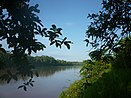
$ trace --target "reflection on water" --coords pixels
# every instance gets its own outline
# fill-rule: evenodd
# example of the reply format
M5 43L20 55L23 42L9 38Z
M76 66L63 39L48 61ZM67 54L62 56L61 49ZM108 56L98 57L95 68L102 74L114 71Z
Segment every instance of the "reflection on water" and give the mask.
M60 93L61 92L67 87L69 87L70 83L71 83L76 80L79 79L79 71L80 67L62 67L58 66L60 67L46 67L37 69L38 74L39 72L39 77L36 78L35 76L34 81L35 79L34 87L32 88L28 88L28 91L26 92L22 89L17 89L23 82L24 81L20 80L16 82L17 81L11 81L11 83L9 84L5 84L5 82L3 86L1 81L0 88L0 98L58 98L58 97Z
M38 68L37 71L39 74L39 76L46 77L50 76L56 73L57 72L66 70L71 69L81 68L79 67L81 66L54 66L56 67L52 66L50 67L48 67Z

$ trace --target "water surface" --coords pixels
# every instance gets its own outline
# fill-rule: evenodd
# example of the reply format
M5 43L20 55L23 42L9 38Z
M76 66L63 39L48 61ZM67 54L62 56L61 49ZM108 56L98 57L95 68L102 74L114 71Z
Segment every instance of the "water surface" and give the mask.
M25 91L22 89L17 89L19 85L20 86L24 81L23 80L15 81L10 81L12 82L8 84L4 83L1 82L0 87L0 98L58 98L59 94L65 89L73 82L78 79L79 79L79 73L80 67L54 67L50 68L44 68L39 70L39 75L41 76L37 77L34 77L35 82L34 83L34 87L30 87L26 88L29 90Z

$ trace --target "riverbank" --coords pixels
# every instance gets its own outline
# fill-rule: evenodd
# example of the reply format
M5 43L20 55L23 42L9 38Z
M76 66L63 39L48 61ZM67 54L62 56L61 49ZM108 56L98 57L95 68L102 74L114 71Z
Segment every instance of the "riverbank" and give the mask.
M84 82L86 81L83 79L76 81L72 84L71 85L71 86L61 93L60 97L58 98L131 98L131 71L129 68L128 70L124 69L116 69L112 68L111 70L105 73L94 82L90 84L89 83L87 87L85 87L85 83L87 85L88 82Z

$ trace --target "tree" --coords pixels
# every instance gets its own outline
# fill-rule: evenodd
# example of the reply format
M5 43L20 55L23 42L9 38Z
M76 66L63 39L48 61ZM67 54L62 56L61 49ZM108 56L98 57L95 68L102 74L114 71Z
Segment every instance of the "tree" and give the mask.
M126 50L126 54L130 54L130 52L131 50L129 45L127 46L128 43L130 43L131 39L131 34L130 36L131 30L131 4L130 0L103 0L102 5L102 10L95 14L89 14L88 16L92 21L88 28L86 32L87 39L84 40L87 42L87 47L89 43L92 47L97 49L89 54L92 58L96 59L101 59L101 56L106 54L107 55L111 56L113 53L113 55L117 53L118 55L118 51L123 50L121 51L125 51L125 50L121 48L124 48L123 45L126 46L126 48L129 48ZM124 56L122 57L126 59L122 59L126 61L124 62L130 62L128 61L127 60L127 56ZM125 40L125 45L119 44ZM128 59L131 58L131 57L128 56ZM127 66L131 64L126 65Z
M82 78L81 80L77 81L73 84L65 91L61 94L60 98L109 98L113 98L117 97L122 98L130 98L131 96L130 88L131 84L130 85L131 80L130 75L131 69L131 34L130 36L131 30L131 1L129 0L103 0L102 5L102 10L95 14L89 14L88 17L92 20L86 32L87 39L86 37L85 41L87 42L87 46L90 45L95 49L89 53L91 60L86 60L83 62L84 64L80 71Z
M89 13L88 18L92 20L92 21L88 28L86 32L87 39L85 41L87 42L87 46L89 44L96 49L103 50L108 49L109 51L107 52L110 52L115 48L119 46L120 45L116 44L124 38L128 38L130 41L131 35L130 36L131 30L131 1L129 0L103 0L102 5L103 5L102 10L95 14L90 14Z
M37 41L37 40L35 37L35 35L39 35L43 37L48 37L50 42L51 42L51 45L55 43L57 47L61 47L62 44L66 44L69 49L69 43L71 43L71 41L64 41L68 38L64 38L62 41L57 39L61 34L62 36L61 30L63 29L59 28L57 28L54 24L47 32L47 28L44 28L44 26L39 18L35 13L39 13L41 11L38 9L38 4L37 4L34 6L29 6L29 1L31 0L1 0L0 3L0 39L2 42L5 38L7 40L8 48L11 48L14 55L15 54L19 53L21 54L25 53L26 50L29 53L27 54L31 54L32 51L35 52L42 50L47 47L42 43ZM2 48L2 45L1 46Z
M19 74L23 75L21 76L25 76L27 75L32 77L32 73L31 69L34 67L31 67L26 57L26 53L29 55L33 52L37 53L35 52L42 50L46 48L45 44L38 41L35 36L38 35L43 37L47 37L49 40L51 45L55 44L56 46L61 48L61 47L63 44L67 46L68 49L70 49L70 44L72 43L71 41L67 41L67 37L66 37L62 39L59 37L63 34L61 33L62 29L60 28L58 28L53 24L49 31L46 29L42 23L42 22L36 14L37 13L41 12L40 11L38 8L39 5L37 4L34 6L30 6L29 3L30 0L0 0L0 41L6 40L8 47L11 51L10 52L10 57L9 57L17 68L17 72L10 76L11 72L9 69L5 75L5 76L10 77L10 79L6 78L5 80L10 81L11 77L12 79L14 75L16 76ZM2 44L0 44L0 51L4 52L2 53L7 53ZM2 61L0 61L0 66L4 66L1 68L6 68L7 66L5 65L6 63ZM3 78L2 75L0 78L4 79ZM17 80L16 77L13 79Z

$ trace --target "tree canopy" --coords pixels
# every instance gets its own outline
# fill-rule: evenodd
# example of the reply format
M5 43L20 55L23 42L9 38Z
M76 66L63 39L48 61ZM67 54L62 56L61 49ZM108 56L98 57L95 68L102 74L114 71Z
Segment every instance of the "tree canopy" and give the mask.
M130 98L131 96L131 76L131 34L130 36L131 30L131 1L129 0L103 0L102 5L102 10L97 13L90 14L89 13L88 18L92 20L90 25L88 27L86 33L86 37L88 37L84 40L87 42L87 46L90 45L94 48L89 54L89 55L91 59L83 61L84 65L81 69L80 72L81 76L82 76L81 80L79 80L75 82L67 89L63 92L61 93L60 98L116 98Z
M49 39L50 45L56 45L54 46L61 48L63 44L64 45L69 49L70 49L70 45L72 42L67 40L67 37L63 38L60 38L62 34L62 28L57 28L56 25L53 24L49 30L44 26L42 22L37 15L37 13L40 13L40 10L38 8L39 5L37 4L33 6L30 6L29 2L31 1L29 0L0 0L0 55L0 70L5 70L3 74L3 75L0 76L0 79L3 80L7 81L9 83L11 79L17 80L17 76L20 75L23 77L24 76L28 76L32 78L33 77L33 73L32 69L34 68L28 61L27 57L27 53L29 55L33 52L35 52L36 54L37 51L44 50L46 47L45 43L40 42L36 37L36 35L38 35L42 37L45 37ZM3 48L3 41L6 41L7 45L10 50L9 53L6 50L4 46ZM9 60L13 63L11 64L10 64L6 61ZM16 70L16 71L11 70L11 68L14 68L15 66ZM30 79L28 84L30 84L31 81L32 83L32 79ZM24 91L26 88L25 86L21 86L24 87Z
M89 44L93 46L96 50L96 48L102 50L107 49L112 51L112 50L118 46L118 44L116 44L124 38L126 38L130 39L131 35L130 36L131 30L131 4L130 0L103 0L102 5L102 10L97 13L90 14L89 13L88 18L92 20L91 24L89 25L87 30L86 33L87 39L85 41L87 42L87 46Z
M11 53L15 54L19 53L20 54L24 54L26 51L29 55L30 54L33 52L35 52L35 53L40 50L42 50L47 47L42 43L37 40L35 36L38 35L43 36L41 37L46 37L49 39L50 43L50 45L55 44L56 46L61 48L61 44L65 44L69 50L71 41L66 41L67 38L65 36L65 38L61 40L58 38L62 35L61 30L63 29L59 28L58 28L54 25L53 24L49 31L44 26L42 22L36 14L37 13L41 12L40 11L38 8L39 5L37 4L34 6L30 6L29 3L30 0L1 0L0 3L0 41L2 41L5 39L7 42L8 48L12 49ZM0 44L1 49L3 52L2 44Z

